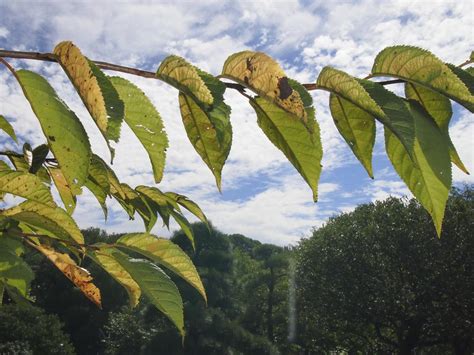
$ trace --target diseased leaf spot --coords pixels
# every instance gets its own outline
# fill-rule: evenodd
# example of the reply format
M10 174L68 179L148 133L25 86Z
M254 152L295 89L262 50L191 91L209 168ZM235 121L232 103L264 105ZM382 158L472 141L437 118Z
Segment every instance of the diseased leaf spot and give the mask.
M280 78L278 83L278 87L280 91L279 98L283 100L286 99L292 94L293 90L289 84L288 79L287 77L283 77L281 78Z

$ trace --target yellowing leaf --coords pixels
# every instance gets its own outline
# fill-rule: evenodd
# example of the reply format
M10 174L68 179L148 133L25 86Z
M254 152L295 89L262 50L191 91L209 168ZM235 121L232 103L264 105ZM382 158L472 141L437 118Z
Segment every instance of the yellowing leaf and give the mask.
M230 150L232 139L232 130L229 119L230 113L230 107L223 102L221 102L208 111L200 107L196 101L190 96L179 93L179 99L180 109L183 122L189 139L195 149L214 175L218 189L221 190L221 172Z
M174 55L172 55L165 58L158 69L157 74L158 78L173 86L183 93L193 96L198 102L208 105L212 105L214 101L213 95L199 74L197 69L182 58Z
M449 139L451 161L459 167L463 171L468 174L468 172L461 160L449 136L449 125L452 115L452 109L450 101L448 98L436 92L425 88L419 85L411 83L405 83L405 93L407 98L417 101L422 105L435 121L438 126L445 136L448 141Z
M434 55L428 51L416 47L408 46L394 46L386 48L379 53L375 59L372 71L372 75L377 76L393 76L427 88L438 92L458 102L472 112L474 108L474 97L464 83L453 72L449 67Z
M130 306L133 308L138 304L141 294L140 288L130 275L113 256L113 255L121 252L115 248L107 247L103 247L98 250L93 252L89 252L87 255L104 269L108 273L121 285L124 287L128 294L130 302Z
M313 193L313 198L316 202L318 194L317 189L321 169L322 149L319 126L314 117L314 108L307 109L308 122L311 126L311 130L297 117L285 111L279 107L264 99L258 97L249 101L257 114L258 124L269 139L287 158L309 185Z
M286 75L280 65L269 56L261 52L243 51L231 55L225 62L223 67L221 76L235 81L241 84L255 92L260 96L274 103L284 110L295 115L305 121L307 120L307 114L305 107L298 91L293 89Z
M26 172L9 170L0 167L0 191L22 197L29 200L39 202L50 206L54 206L56 205L53 199L49 188L45 185L42 182L37 176Z
M117 241L117 245L138 253L164 266L178 275L195 288L207 302L205 290L199 275L193 263L186 253L177 245L167 239L159 238L153 235L145 233L136 233L132 234L127 234L123 236Z
M53 236L59 239L74 241L79 244L84 244L84 239L74 220L62 209L58 207L50 207L41 203L27 200L18 205L3 211L2 215L33 226L48 232Z
M72 191L76 194L80 194L80 187L84 184L87 177L91 153L90 144L86 133L82 125L76 115L61 101L47 81L39 75L26 70L19 70L17 73L21 87L40 123L43 131L48 141L50 149L57 160L62 171Z
M113 253L114 257L121 265L132 277L140 287L142 292L149 300L153 304L171 320L178 329L182 337L184 337L184 326L183 305L181 297L176 286L168 276L157 266L147 260L141 259L131 259L123 255L123 253Z
M59 193L61 200L62 200L66 210L70 214L72 214L75 208L76 204L76 196L72 192L63 174L61 169L54 167L47 167L48 171ZM87 180L86 185L87 187Z
M0 130L2 130L6 133L16 142L17 142L17 138L14 130L10 123L6 120L4 116L0 115Z
M140 89L129 81L119 77L112 77L110 80L118 92L125 105L125 121L142 144L149 156L152 166L156 184L161 181L165 164L166 150L168 146L168 139L166 135L161 117L151 102Z
M120 127L124 113L123 103L114 87L107 77L93 62L89 61L73 43L69 41L60 42L55 48L53 53L57 55L58 60L73 84L85 105L107 142L109 145L109 140L118 141L120 136ZM109 147L113 159L113 148Z
M375 140L375 121L372 115L343 98L330 93L330 110L336 126L340 133L369 174L373 179L372 160L372 153Z
M99 290L92 281L92 278L88 270L78 266L72 258L67 254L61 253L46 245L41 245L30 243L30 245L34 247L49 259L66 277L72 281L75 286L79 288L86 297L100 308L101 308L101 294Z
M405 149L396 136L392 134L389 130L385 129L385 142L387 154L397 172L417 199L430 214L434 222L438 234L440 236L445 207L451 186L451 166L449 154L449 142L433 120L417 103L412 101L406 104L415 121L416 133L414 148L414 156L416 164L410 159Z

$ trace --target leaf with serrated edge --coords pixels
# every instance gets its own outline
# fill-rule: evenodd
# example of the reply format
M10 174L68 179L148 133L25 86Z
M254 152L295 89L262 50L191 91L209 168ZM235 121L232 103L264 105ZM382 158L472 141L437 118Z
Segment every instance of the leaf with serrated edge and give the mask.
M193 263L186 253L177 245L167 239L157 237L153 235L145 233L135 233L133 234L127 234L118 239L116 243L119 247L123 247L135 252L139 253L157 263L161 264L181 277L196 289L207 302L205 290L199 275Z
M452 109L450 100L446 97L434 91L425 88L416 84L410 83L405 83L405 94L408 99L411 99L419 102L431 116L433 118L440 129L449 141L450 148L449 149L452 162L458 166L461 170L467 174L469 173L460 158L449 136L449 125L452 115Z
M125 121L134 133L145 149L148 153L152 166L156 184L161 181L165 164L166 150L168 146L168 139L166 135L161 117L151 102L139 88L126 79L118 77L111 77L110 80L118 92L120 97L125 105Z
M0 167L0 191L6 193L22 197L29 200L39 202L50 206L54 206L56 205L51 194L50 190L36 175L25 172L4 169Z
M179 102L181 114L184 126L189 139L194 148L209 168L215 177L218 189L221 190L221 173L226 160L230 151L232 139L232 130L229 119L230 113L230 107L223 102L213 107L211 111L207 111L201 108L192 97L179 93Z
M192 96L198 101L206 105L212 105L214 101L213 95L200 76L197 69L184 59L175 55L171 55L164 59L157 71L157 77L167 83L173 86L182 92Z
M107 194L103 189L102 187L98 185L95 181L89 178L86 182L84 186L89 189L89 190L95 197L99 203L103 211L105 220L107 220L108 212L106 202Z
M186 196L182 195L172 192L165 192L166 195L171 197L172 198L179 204L185 208L193 214L200 220L208 225L208 221L205 215L199 206L193 201L187 198Z
M73 213L76 206L76 196L72 192L63 174L61 169L54 167L47 167L49 173L54 183L66 210L70 215ZM86 185L87 187L87 180Z
M18 142L17 139L15 132L13 128L10 123L6 120L4 116L0 115L0 130L2 130L7 134L16 142Z
M106 194L110 194L110 187L108 167L106 163L98 156L94 154L92 154L91 160L89 168L89 175L88 179L92 180L94 182L103 189Z
M371 178L373 178L372 159L372 154L375 141L375 119L370 114L348 101L334 94L330 94L330 110L336 126L342 137L344 138L354 154L362 164Z
M50 149L57 160L70 187L74 194L80 194L81 190L80 187L84 184L87 177L91 153L90 144L85 130L77 117L56 94L54 90L46 80L39 75L26 70L19 70L17 73L23 91L38 119L49 144Z
M280 65L265 53L249 51L243 51L234 54L227 58L223 67L221 76L235 81L257 93L260 96L274 103L284 110L297 116L306 122L307 118L307 114L305 107L298 91L293 89L286 75Z
M317 188L321 170L322 148L319 127L314 117L314 111L312 108L308 109L308 122L312 123L313 127L312 131L308 130L307 126L296 117L268 101L258 97L250 100L250 104L256 111L259 125L269 139L287 158L290 162L297 170L310 187L313 193L313 199L317 202Z
M176 286L169 277L160 268L149 261L144 259L131 259L123 255L123 253L113 253L114 257L139 285L143 294L148 298L150 302L168 317L178 329L182 337L184 337L184 327L183 304L180 294Z
M406 114L406 109L401 102L399 97L385 89L382 85L365 80L359 80L342 71L329 67L325 67L318 76L317 83L318 87L328 91L350 102L366 112L391 129L403 143L409 153L412 154L412 149L414 137L414 130L413 123L409 115Z
M465 84L457 77L447 65L430 52L417 47L409 46L393 46L386 48L379 53L375 59L372 71L372 76L392 76L417 84L438 92L461 104L472 112L474 107L474 97L469 91Z
M107 246L101 247L101 244L96 244L100 249L96 251L91 251L86 254L99 265L117 281L120 285L124 287L129 297L130 305L133 308L138 305L141 294L141 290L138 284L133 279L131 276L112 255L121 252L115 248L112 248Z
M83 236L74 220L62 209L58 207L53 208L43 204L32 201L25 201L18 205L3 211L1 214L49 232L55 237L59 239L70 240L74 241L79 244L83 244L84 240Z
M181 229L187 237L191 243L194 250L195 250L195 246L194 233L192 228L188 220L180 213L176 211L171 209L170 214L181 228Z
M78 266L72 258L67 254L58 252L51 247L46 245L40 245L33 243L29 244L39 251L44 255L83 293L86 297L100 308L101 308L101 294L99 290L92 281L92 278L88 270Z
M123 102L121 101L117 92L106 76L95 64L88 60L72 42L65 41L58 44L54 49L54 53L57 57L59 62L70 79L90 114L94 120L109 146L113 158L114 153L109 144L109 140L118 141L120 136L120 126L123 118L124 112Z
M451 186L451 166L449 154L449 145L445 135L441 131L433 120L418 103L412 101L406 104L415 120L416 136L414 147L414 154L416 165L411 161L405 149L397 138L389 130L385 129L385 142L387 154L394 168L416 198L430 214L434 222L438 234L440 236L445 207Z
M101 174L105 171L107 181L110 187L110 194L117 194L123 199L125 199L125 193L122 188L120 182L117 177L114 171L98 156L94 154L93 155L93 160L97 162L97 167L100 167L106 170L102 170L101 169ZM102 187L103 182L101 181L100 183ZM100 181L96 180L95 181L99 183L99 182Z
M144 222L147 232L151 230L157 221L157 217L156 212L152 209L150 205L144 197L130 187L129 185L122 183L121 186L126 195L125 202L130 204L134 209L140 215Z

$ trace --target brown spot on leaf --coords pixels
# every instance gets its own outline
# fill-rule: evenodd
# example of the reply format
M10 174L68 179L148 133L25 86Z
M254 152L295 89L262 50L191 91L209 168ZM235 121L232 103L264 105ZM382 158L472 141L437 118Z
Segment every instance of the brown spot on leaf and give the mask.
M287 77L283 77L279 79L278 83L278 87L280 91L279 98L283 100L286 99L292 94L293 90L289 84L288 79Z

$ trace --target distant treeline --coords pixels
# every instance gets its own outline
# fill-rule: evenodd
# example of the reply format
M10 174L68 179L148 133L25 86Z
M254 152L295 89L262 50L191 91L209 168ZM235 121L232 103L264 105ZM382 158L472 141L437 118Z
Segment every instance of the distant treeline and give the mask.
M33 252L26 256L33 265L36 276L32 289L33 305L13 305L6 297L0 311L0 353L15 354L207 354L324 354L332 352L355 354L471 354L473 350L474 320L474 188L468 186L453 191L448 202L442 236L438 238L428 215L416 201L391 198L383 202L361 205L352 212L335 216L292 249L258 242L239 234L228 235L200 223L192 225L196 242L195 253L182 231L175 233L172 239L190 255L200 274L206 289L208 300L207 306L194 288L179 279L174 279L182 294L185 308L186 336L183 343L174 326L152 306L143 301L136 309L130 310L124 289L96 266L85 260L83 266L90 270L102 292L103 310L98 309L48 262ZM115 241L120 235L110 235L99 229L83 230L87 243Z

